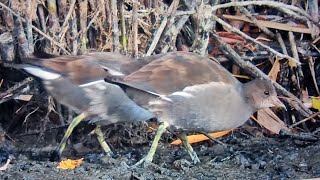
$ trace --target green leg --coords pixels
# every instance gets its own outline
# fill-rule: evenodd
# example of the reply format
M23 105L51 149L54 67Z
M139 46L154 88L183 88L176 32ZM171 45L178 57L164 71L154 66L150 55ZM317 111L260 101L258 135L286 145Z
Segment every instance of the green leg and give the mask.
M101 126L99 125L97 125L94 131L95 131L96 136L97 134L97 139L99 143L107 155L111 155L112 153L111 149L110 148L106 142L104 138L104 136L101 130Z
M196 152L193 149L191 145L189 143L187 139L186 133L182 132L179 136L179 137L181 140L185 148L189 154L194 164L200 163L199 157L198 159Z
M150 149L147 155L148 156L146 156L134 165L135 166L137 166L143 163L151 163L153 159L153 157L155 153L160 139L162 135L166 129L169 125L167 122L164 122L158 127L156 135L153 141Z
M77 117L73 119L68 128L62 140L59 145L51 155L50 160L51 161L55 161L59 160L64 149L66 145L67 140L71 134L73 130L82 120L86 118L86 114L85 113L81 113L81 114L77 116Z

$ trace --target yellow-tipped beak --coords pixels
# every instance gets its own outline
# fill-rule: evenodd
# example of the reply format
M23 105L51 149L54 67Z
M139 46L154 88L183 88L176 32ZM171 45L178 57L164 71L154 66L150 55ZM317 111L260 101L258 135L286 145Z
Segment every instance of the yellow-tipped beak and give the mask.
M276 107L280 107L286 110L287 111L286 107L280 100L277 96L272 96L271 101L272 104Z

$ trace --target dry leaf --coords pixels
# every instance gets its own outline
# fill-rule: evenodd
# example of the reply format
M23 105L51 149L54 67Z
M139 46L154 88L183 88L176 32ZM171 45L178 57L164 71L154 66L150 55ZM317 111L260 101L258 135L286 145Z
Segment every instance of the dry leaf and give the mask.
M149 122L148 125L147 131L148 133L153 132L157 130L159 126L160 125L155 122Z
M240 20L230 20L229 23L230 25L238 29L241 29L244 25L246 23ZM236 16L241 16L246 17L243 15L242 14L238 8L236 11L236 15L235 13Z
M63 160L60 162L59 163L59 164L57 168L65 170L74 169L79 166L80 166L83 161L83 158L77 160L73 160L69 159Z
M198 135L193 135L187 136L188 140L189 143L191 144L204 141L210 139L206 136L201 134L196 134ZM230 132L232 131L230 130L224 130L226 131L222 131L214 133L209 133L210 136L214 138L222 137L223 136L229 133ZM170 143L173 145L178 145L182 143L180 139L178 139L172 142Z
M17 100L28 101L26 102L30 101L33 96L34 95L18 95L20 96L13 98Z
M256 41L265 42L263 41L268 42L272 42L272 40L268 38L268 35L264 33L260 33L259 36L255 39Z
M251 78L249 76L245 75L234 75L233 73L233 76L239 78L243 79L247 79L250 80Z
M261 20L257 20L257 22L261 25L265 27L270 28L287 31L298 32L300 33L311 34L311 29L304 26L297 26L290 24L281 23L269 21ZM245 17L239 16L226 15L222 15L223 18L230 20L241 20L243 21L252 23L253 22L249 19Z
M301 99L303 103L306 108L311 108L312 106L312 99L309 95L307 90L303 90L302 88L301 92L301 96L302 94Z
M270 71L268 75L271 80L276 81L278 74L278 73L280 70L280 66L279 59L276 59L273 65L271 70Z
M242 43L246 42L245 41L245 39L244 39L240 36L236 34L228 32L227 32L221 31L223 32L217 32L218 35L230 45L234 45Z
M312 103L312 107L318 110L319 112L320 110L320 97L311 97Z
M262 126L269 130L270 131L274 133L279 134L280 130L282 129L289 130L283 121L278 117L277 116L270 108L266 108L264 109L258 110L258 115L257 119L253 119L255 120Z

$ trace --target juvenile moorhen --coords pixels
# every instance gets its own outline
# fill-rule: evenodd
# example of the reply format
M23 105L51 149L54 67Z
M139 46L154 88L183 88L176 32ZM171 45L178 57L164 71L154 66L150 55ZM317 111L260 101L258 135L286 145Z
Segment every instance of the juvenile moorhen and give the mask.
M240 82L230 73L218 63L196 54L183 52L173 52L164 54L155 58L151 56L154 60L136 71L122 78L116 80L106 78L107 83L108 82L117 84L123 88L128 96L139 105L150 111L156 115L160 125L148 155L136 164L147 163L152 161L161 135L167 127L178 134L194 163L200 162L187 140L185 131L193 131L207 133L235 128L245 123L253 113L260 109L276 106L285 107L283 103L278 99L275 89L270 80L256 79L244 84ZM146 61L149 57L144 58Z
M80 103L82 108L74 108L93 114L100 114L104 111L108 115L93 121L99 124L102 124L111 122L123 121L122 117L129 118L136 117L136 119L126 119L130 121L143 121L156 115L160 125L148 155L136 164L152 162L159 140L163 132L168 128L178 134L195 164L200 161L186 138L185 131L193 131L206 133L235 128L245 123L253 113L259 109L276 106L285 107L281 101L277 98L276 92L270 80L266 80L256 79L244 84L240 82L219 64L206 58L193 53L179 52L173 52L164 54L146 57L140 59L135 61L127 58L109 58L105 55L101 57L87 56L76 56L75 60L83 58L91 65L85 65L85 62L80 63L83 67L99 66L103 66L107 72L106 79L107 83L102 83L107 87L112 87L110 91L103 88L95 87L99 93L95 95L101 97L108 91L109 97L102 98L96 98L100 101L103 101L104 107L100 106L99 113L93 113L91 100L96 96L91 97L89 91L83 89L88 85L97 84L101 85L100 78L105 75L103 71L99 74L98 83L95 78L90 79L90 83L86 85L82 85L74 77L78 77L79 70L61 70L62 68L54 69L51 64L49 73L54 73L51 79L42 78L47 87L48 91L61 102L70 106L75 106L76 102L73 102L71 96L65 96L73 93L70 91L60 93L58 86L52 83L62 78L70 87L70 84L74 85L74 91L81 93L80 98L88 97L85 103ZM67 132L75 127L78 121L81 117L72 122ZM114 111L109 111L111 104L120 104ZM122 102L128 102L133 103L128 107L133 107L131 111ZM32 58L32 64L40 64L41 67L48 66L36 62ZM41 76L27 69L25 70L41 78ZM112 114L117 114L113 116L113 121L107 119ZM126 95L116 86L117 84L125 91ZM92 76L88 74L84 74L85 79ZM64 61L62 67L68 67ZM60 154L64 146L60 145ZM83 72L90 72L85 67ZM142 112L143 117L139 116L138 112ZM88 62L89 58L93 59L93 62ZM85 109L87 104L90 105L87 110ZM69 59L71 57L60 57ZM77 65L70 65L71 68ZM118 96L113 96L114 92ZM70 134L66 133L66 137ZM100 69L97 67L93 69Z
M111 150L105 141L99 125L106 125L117 122L126 121L133 122L150 120L154 115L139 106L126 96L126 95L119 86L105 82L104 77L109 76L120 77L138 69L148 62L137 61L117 53L97 52L79 56L56 56L48 54L38 54L33 57L23 58L22 60L24 64L10 65L11 67L23 69L29 73L41 79L48 92L60 103L69 107L76 112L80 114L70 124L61 142L55 151L52 153L51 160L59 160L68 138L71 134L74 128L85 118L89 119L97 125L95 132L99 142L106 153L111 155Z

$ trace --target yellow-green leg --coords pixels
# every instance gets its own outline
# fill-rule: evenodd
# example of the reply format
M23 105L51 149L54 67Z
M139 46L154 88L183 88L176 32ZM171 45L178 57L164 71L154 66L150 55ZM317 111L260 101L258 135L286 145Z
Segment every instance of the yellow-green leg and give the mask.
M153 157L155 153L160 139L162 135L166 129L169 125L167 122L163 122L158 128L154 139L152 143L151 147L147 155L148 156L146 156L134 165L135 166L137 166L143 163L151 163L153 159Z
M71 134L73 130L82 120L86 118L86 114L85 113L81 113L81 114L74 118L70 124L62 140L59 145L54 151L51 155L50 160L51 161L55 161L59 160L64 149L66 145L67 140Z
M112 155L112 152L110 148L106 142L103 134L101 130L101 126L99 125L97 125L94 131L95 131L96 136L97 134L97 139L99 143L107 155Z
M188 142L186 133L182 132L183 133L179 134L179 138L180 138L183 144L185 149L186 149L192 160L194 164L200 163L200 161L196 153L193 149L189 142Z

